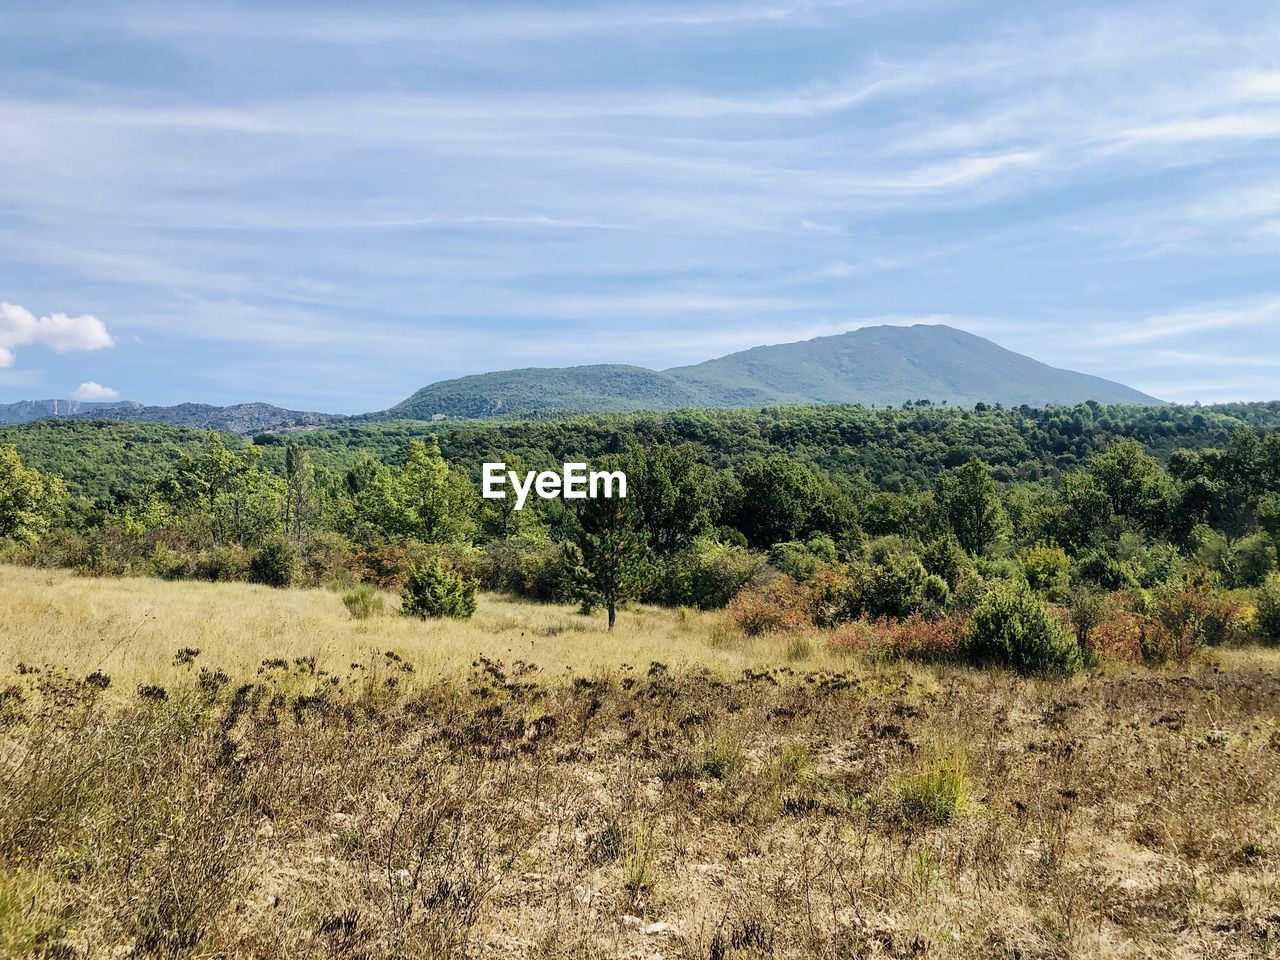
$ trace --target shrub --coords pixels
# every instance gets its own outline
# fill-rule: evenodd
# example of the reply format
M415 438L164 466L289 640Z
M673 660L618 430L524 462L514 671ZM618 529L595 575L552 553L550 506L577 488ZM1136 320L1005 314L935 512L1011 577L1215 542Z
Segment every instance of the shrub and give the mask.
M777 570L798 581L806 581L815 575L824 565L824 561L812 553L804 543L794 542L784 542L773 546L769 554L769 561Z
M1256 609L1256 621L1259 637L1262 643L1273 646L1280 645L1280 574L1271 574L1258 591Z
M820 624L833 625L857 619L904 619L916 614L939 615L951 602L951 594L946 579L928 572L917 554L896 538L886 538L870 546L867 559L855 561L846 567L823 572L812 580L815 616Z
M919 615L914 615L904 621L882 619L874 622L858 621L838 627L832 634L831 643L837 648L926 662L938 662L954 659L959 651L967 629L967 621L954 616L931 620Z
M1074 638L1060 622L1050 615L1041 599L1024 583L998 583L989 590L974 611L972 623L965 637L963 648L966 658L976 665L997 664L1027 675L1072 674L1082 667L1081 655Z
M690 606L705 610L724 608L746 587L758 578L766 566L762 556L743 547L707 540L700 540L662 563L648 599L670 606Z
M1081 557L1078 568L1078 575L1081 580L1094 584L1104 590L1111 591L1128 589L1137 586L1137 579L1129 565L1104 550L1095 550Z
M1049 595L1050 599L1056 601L1065 600L1071 563L1064 550L1057 546L1039 543L1020 554L1018 558L1023 575L1032 589Z
M281 536L274 536L269 538L253 553L249 563L249 576L252 582L278 588L290 586L298 579L301 571L301 563L296 547L288 540Z
M190 576L193 568L192 560L190 556L175 550L160 542L155 546L150 557L150 563L155 575L161 579L172 580L181 580Z
M303 577L307 583L318 585L331 584L352 585L354 580L347 563L353 548L347 538L336 532L321 530L312 533L306 542L303 553Z
M1142 552L1137 560L1139 585L1147 589L1151 589L1169 581L1179 579L1185 575L1188 563L1175 546L1166 543L1157 544Z
M954 535L949 534L931 542L925 547L921 558L924 566L929 573L940 577L946 581L951 590L955 591L963 580L973 575L975 571L974 564L969 556L963 549Z
M1077 588L1071 595L1068 608L1071 624L1075 632L1076 641L1086 665L1094 665L1098 658L1094 643L1094 635L1096 630L1106 622L1108 614L1108 603L1104 595L1087 588Z
M726 619L735 627L750 636L758 636L763 634L792 632L812 627L813 623L810 611L810 597L792 578L780 574L762 586L744 590L730 603L726 611Z
M360 584L343 593L342 600L344 605L354 619L366 619L383 611L384 603L382 595L371 584Z
M1123 602L1123 595L1116 595L1109 604L1105 616L1090 634L1090 652L1097 661L1103 663L1138 663L1143 659L1142 640L1144 634L1143 619Z
M451 617L457 619L469 619L474 613L477 605L475 583L448 569L439 558L431 562L410 567L402 592L402 612L406 615L427 618Z
M550 544L531 545L518 541L493 541L485 547L486 561L483 567L484 576L482 582L487 589L508 593L540 602L566 602L571 599L565 587L569 578L565 566L564 552L558 545Z
M191 574L194 578L213 581L243 581L249 574L252 559L248 549L235 545L224 545L203 552L196 557L191 565Z
M1260 586L1276 568L1276 551L1271 542L1271 538L1264 533L1241 539L1231 548L1228 558L1228 568L1227 573L1231 586L1251 588Z
M1246 607L1215 589L1207 570L1183 578L1182 583L1166 585L1154 592L1147 609L1147 617L1143 627L1142 652L1145 659L1152 663L1185 662L1204 646L1214 646L1242 641L1248 633L1249 623Z

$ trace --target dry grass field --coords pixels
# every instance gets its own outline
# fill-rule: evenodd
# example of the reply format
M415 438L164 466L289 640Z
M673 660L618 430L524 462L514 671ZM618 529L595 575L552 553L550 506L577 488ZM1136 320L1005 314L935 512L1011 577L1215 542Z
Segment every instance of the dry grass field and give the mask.
M1066 683L1040 683L993 671L864 662L827 651L819 635L792 642L735 638L711 615L628 610L613 635L566 608L535 607L486 596L471 623L421 623L390 614L353 621L335 593L141 580L90 580L41 571L0 567L0 954L15 957L220 957L858 958L1276 957L1280 947L1280 657L1269 651L1222 651L1188 668L1085 673Z

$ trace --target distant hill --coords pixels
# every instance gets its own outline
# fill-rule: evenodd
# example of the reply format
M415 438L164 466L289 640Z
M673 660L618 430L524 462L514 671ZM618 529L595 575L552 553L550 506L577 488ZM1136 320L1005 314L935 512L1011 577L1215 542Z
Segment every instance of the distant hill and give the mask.
M346 420L346 416L289 410L265 403L246 403L222 407L207 404L187 403L171 406L147 406L132 401L86 402L71 400L39 400L0 405L0 424L21 423L50 418L91 419L119 422L157 423L242 434L333 425Z
M874 326L800 342L758 347L699 364L657 371L631 366L590 366L510 370L433 383L373 419L429 419L434 416L471 418L544 412L616 412L694 407L727 408L782 403L856 403L892 407L920 398L960 406L980 402L1038 406L1082 402L1158 404L1158 399L1113 381L1050 366L1003 348L988 340L944 325Z
M177 425L246 435L386 420L474 419L560 413L613 413L691 408L740 408L773 404L844 403L892 407L919 400L969 407L977 403L1040 406L1083 402L1157 404L1162 401L1115 382L1046 365L977 336L943 325L917 325L909 327L879 326L799 342L757 347L694 365L659 371L628 365L596 365L555 368L526 368L479 374L430 384L388 410L356 417L290 410L267 404L146 406L132 402L24 401L0 407L0 425L49 418L72 418Z
M42 400L27 400L6 404L0 404L0 424L23 423L53 417L63 417L86 413L103 406L114 407L130 405L111 401L103 402L90 402L71 399L46 399Z

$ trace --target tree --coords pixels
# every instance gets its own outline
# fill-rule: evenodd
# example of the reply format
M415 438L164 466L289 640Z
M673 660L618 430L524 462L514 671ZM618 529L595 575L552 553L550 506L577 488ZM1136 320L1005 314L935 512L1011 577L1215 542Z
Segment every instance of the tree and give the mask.
M1111 501L1092 475L1083 471L1076 471L1063 476L1055 505L1051 510L1048 527L1054 539L1073 554L1079 554L1095 543L1110 528L1114 516Z
M623 467L628 477L630 498L634 500L639 522L653 551L660 556L668 556L687 546L710 527L712 515L712 495L708 469L698 461L695 449L690 443L675 447L663 444L645 448L634 448L624 459Z
M742 487L737 512L737 525L752 546L764 548L777 543L801 539L818 504L821 488L817 477L804 465L784 456L773 456L747 469L740 478Z
M974 456L964 466L939 476L935 490L935 496L945 522L965 550L972 555L981 554L1006 530L1007 522L996 485L986 464Z
M649 545L640 518L640 512L634 500L602 497L576 501L575 516L576 524L573 542L569 546L569 568L574 578L573 591L580 599L585 611L600 603L607 609L609 631L615 627L617 605L640 596L652 580Z
M261 447L249 446L237 451L229 449L218 434L212 432L199 452L183 456L171 481L164 485L163 494L178 513L181 521L196 537L206 537L214 547L228 542L250 547L260 544L280 529L285 515L286 484L283 478L261 466Z
M285 463L287 492L286 496L284 523L287 534L295 541L301 541L309 530L315 516L315 473L309 452L292 443L287 446Z
M1133 440L1124 440L1090 460L1086 468L1110 500L1113 512L1120 517L1129 519L1151 530L1163 530L1168 528L1168 510L1173 496L1166 474L1158 462L1144 451L1141 445Z
M356 511L358 518L366 521L392 540L416 539L434 543L451 543L465 540L471 529L474 490L465 474L453 469L444 461L434 437L428 444L420 440L411 441L406 462L401 467L378 469L357 494Z
M36 541L49 529L55 514L67 497L62 479L23 465L15 447L11 445L0 445L0 540L14 540L25 543Z
M521 510L516 509L517 497L508 489L506 497L481 500L478 522L480 532L484 539L491 541L520 541L532 543L546 542L546 527L535 504L543 502L530 496ZM496 455L494 460L506 463L507 470L523 477L528 469L523 459L516 455Z
M208 526L208 534L214 546L218 545L222 533L216 520L218 497L230 489L233 479L247 467L235 452L228 449L219 434L210 433L203 448L196 454L184 454L178 465L171 499L188 508L195 508Z

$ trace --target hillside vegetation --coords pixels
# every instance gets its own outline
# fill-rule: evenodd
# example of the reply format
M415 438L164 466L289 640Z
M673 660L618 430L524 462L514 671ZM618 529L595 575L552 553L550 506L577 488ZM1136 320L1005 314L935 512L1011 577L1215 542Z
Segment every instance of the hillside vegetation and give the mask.
M880 326L795 343L761 346L695 365L656 371L627 366L588 366L564 368L531 368L482 374L430 384L373 419L429 419L434 415L471 418L517 414L748 407L779 403L840 403L896 406L923 398L939 404L970 405L982 402L1013 406L1081 403L1090 399L1101 403L1159 403L1154 398L1120 384L1050 366L1004 349L988 340L942 325L918 325L910 327Z
M412 440L436 439L445 458L478 478L479 464L514 454L532 466L552 466L570 459L593 458L637 445L693 443L705 462L723 469L777 453L890 490L926 489L939 471L979 455L1004 481L1053 478L1121 439L1135 439L1163 461L1176 449L1224 448L1238 429L1270 431L1280 428L1280 402L1209 407L1076 405L1064 408L966 409L911 405L908 409L872 409L848 405L770 407L753 410L703 410L498 420L479 423L425 422L353 423L296 433L255 436L267 464L282 471L284 450L291 444L307 449L319 470L349 471L364 454L385 462L402 462ZM59 419L0 428L0 443L13 444L27 464L65 477L73 493L94 500L107 498L169 471L181 452L196 452L208 435L182 427ZM229 434L222 441L234 449L246 441Z

